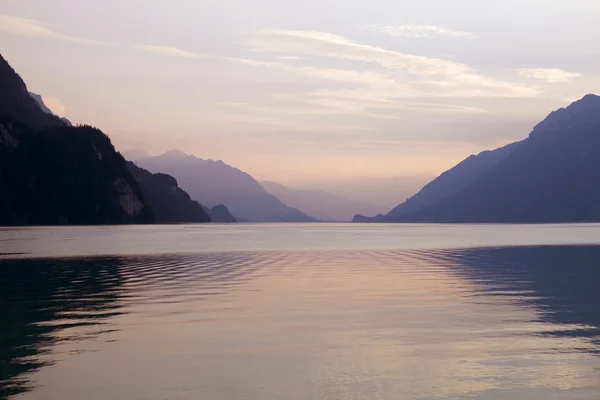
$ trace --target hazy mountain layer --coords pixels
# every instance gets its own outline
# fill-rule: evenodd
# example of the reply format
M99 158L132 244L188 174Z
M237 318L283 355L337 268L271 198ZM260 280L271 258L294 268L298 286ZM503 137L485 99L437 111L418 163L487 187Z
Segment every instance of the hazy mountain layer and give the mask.
M182 187L195 200L209 207L224 204L238 220L269 222L308 222L317 221L317 219L285 204L276 197L266 192L263 188L252 176L221 161L204 160L177 150L173 150L159 156L138 160L139 165L153 172L162 172L174 176Z
M360 213L369 215L382 211L382 207L367 203L354 201L320 190L298 189L290 188L275 182L262 182L261 184L265 190L278 198L288 205L305 211L311 215L323 221L350 221L356 213Z

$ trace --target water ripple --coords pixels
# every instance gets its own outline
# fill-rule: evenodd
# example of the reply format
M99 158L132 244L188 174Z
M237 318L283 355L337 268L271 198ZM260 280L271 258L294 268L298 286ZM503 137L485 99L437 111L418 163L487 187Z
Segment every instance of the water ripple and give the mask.
M0 260L0 398L26 392L30 399L52 399L43 387L64 374L57 398L71 398L68 393L86 393L86 399L127 398L111 369L103 366L105 353L117 358L122 371L142 370L147 375L138 386L137 398L229 398L342 398L464 399L482 396L493 398L545 398L551 390L561 399L599 389L600 319L600 267L600 246L538 247L425 250L347 250L231 252L12 260ZM85 386L96 373L107 379L107 392L97 396ZM158 376L144 364L160 365L166 359L171 372ZM99 369L83 376L87 364ZM494 397L499 392L510 393L512 397ZM174 388L185 394L170 397ZM52 378L45 378L44 370L53 371Z

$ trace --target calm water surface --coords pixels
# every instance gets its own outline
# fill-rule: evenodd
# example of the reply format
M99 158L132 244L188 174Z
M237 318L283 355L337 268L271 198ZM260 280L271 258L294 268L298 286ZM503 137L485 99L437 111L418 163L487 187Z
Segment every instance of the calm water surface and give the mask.
M358 225L352 224L282 225L240 225L0 229L0 398L46 400L165 399L252 400L289 399L412 399L433 400L466 399L600 399L600 225Z

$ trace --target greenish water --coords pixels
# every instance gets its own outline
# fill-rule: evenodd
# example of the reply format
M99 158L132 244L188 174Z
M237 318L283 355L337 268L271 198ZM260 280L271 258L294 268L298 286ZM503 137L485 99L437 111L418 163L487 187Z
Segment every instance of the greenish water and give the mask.
M0 398L48 400L69 399L411 399L434 400L461 399L598 399L600 390L600 225L356 225L352 224L268 225L241 224L202 226L105 227L0 229L0 326Z

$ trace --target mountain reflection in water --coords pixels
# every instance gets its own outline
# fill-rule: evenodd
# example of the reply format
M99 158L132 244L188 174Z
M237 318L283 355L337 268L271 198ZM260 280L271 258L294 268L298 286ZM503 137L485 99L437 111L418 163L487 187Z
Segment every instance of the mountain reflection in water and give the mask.
M553 398L584 398L600 388L600 363L585 357L600 355L600 246L543 246L446 250L298 251L249 252L45 259L0 260L0 399L27 393L33 399L70 398L65 382L53 380L53 392L45 393L49 380L42 372L49 371L61 376L61 364L108 351L122 340L151 342L160 329L170 329L161 336L186 341L188 350L176 359L159 345L144 356L158 363L168 354L171 372L187 383L177 389L148 377L146 398L159 398L183 392L178 398L265 398L277 393L288 398L370 398L393 398L395 394L414 399L470 398L484 395L489 399L546 398L549 393L564 393ZM122 372L136 365L134 347L122 347L130 364ZM568 366L559 378L549 364ZM86 379L93 381L95 364L87 364ZM114 383L115 392L104 394L110 398L126 397ZM72 384L85 391L86 382L74 376ZM102 398L90 392L86 399ZM195 345L194 341L206 342L206 347ZM226 388L218 379L230 382ZM164 376L169 383L176 377Z

